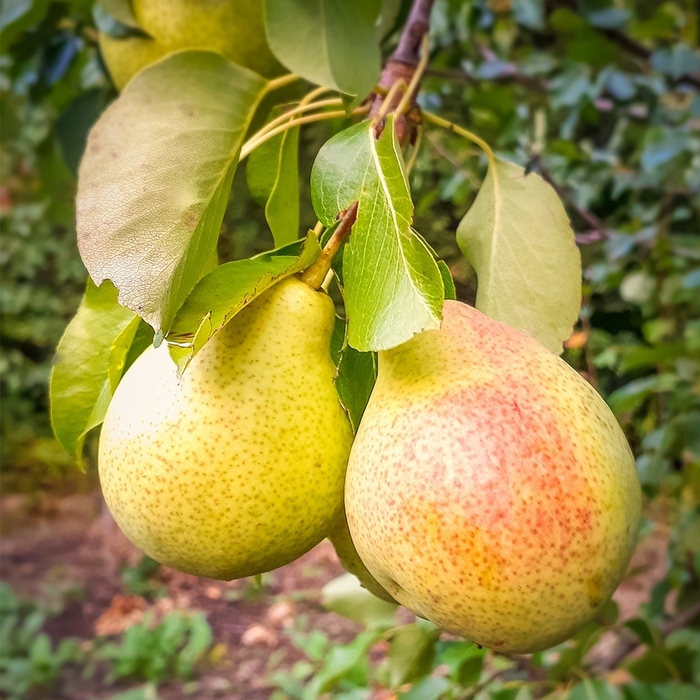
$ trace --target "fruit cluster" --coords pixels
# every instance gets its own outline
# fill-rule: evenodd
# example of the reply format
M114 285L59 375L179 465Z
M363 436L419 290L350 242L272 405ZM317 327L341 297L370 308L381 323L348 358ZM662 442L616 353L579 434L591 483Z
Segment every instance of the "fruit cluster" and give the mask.
M327 536L334 542L342 562L374 594L396 601L443 628L501 652L526 653L546 648L566 639L592 617L618 585L634 549L641 498L634 460L619 425L600 396L566 363L536 341L458 301L445 302L441 329L423 332L399 347L379 353L378 379L355 437L336 393L330 343L335 316L331 298L290 276L255 299L201 350L180 380L165 345L147 350L126 373L111 402L101 433L99 471L105 498L120 527L147 555L191 574L227 579L258 574L291 562Z
M99 470L105 498L120 527L141 548L154 559L192 574L227 579L262 573L291 562L327 536L332 540L344 565L375 595L401 604L443 628L501 652L527 653L560 643L588 621L612 593L625 571L635 544L641 497L634 460L621 430L602 398L568 365L534 339L456 301L445 302L441 329L423 331L401 346L379 352L378 377L356 436L336 392L330 346L336 311L330 298L300 277L288 277L257 297L206 344L180 379L166 345L148 349L125 374L109 406L100 439ZM203 0L199 3L138 0L131 5L138 30L100 36L101 52L119 90L143 67L178 49L205 48L269 77L283 71L266 42L263 4L254 0Z

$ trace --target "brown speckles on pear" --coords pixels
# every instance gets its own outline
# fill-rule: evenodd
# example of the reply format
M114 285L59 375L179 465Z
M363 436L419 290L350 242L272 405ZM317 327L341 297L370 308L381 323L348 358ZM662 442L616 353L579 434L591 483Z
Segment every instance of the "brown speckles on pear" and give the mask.
M358 551L373 576L400 602L444 628L492 648L519 653L545 648L563 640L586 622L615 589L632 553L640 507L640 492L634 462L619 425L597 393L565 363L528 336L492 320L459 302L446 302L442 329L423 333L402 346L380 354L379 377L351 452L346 487L347 520Z
M279 283L244 309L197 355L179 383L165 344L145 352L125 375L109 407L100 442L99 469L104 495L119 525L134 542L155 559L187 572L217 578L236 578L266 571L291 561L323 539L341 513L345 465L352 437L350 426L338 400L333 381L335 369L328 350L335 312L331 300L294 278Z

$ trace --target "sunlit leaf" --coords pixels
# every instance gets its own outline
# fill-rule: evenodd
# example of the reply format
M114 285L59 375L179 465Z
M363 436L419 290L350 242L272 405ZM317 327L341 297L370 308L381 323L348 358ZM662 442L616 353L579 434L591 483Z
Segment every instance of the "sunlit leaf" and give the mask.
M315 260L320 251L317 240L311 232L305 240L254 258L226 263L216 268L199 282L187 298L175 317L171 330L167 336L171 354L181 372L212 335L222 328L234 315L261 293L283 278L305 269Z
M604 680L600 678L585 678L582 682L572 688L568 696L567 700L620 700L621 696L619 690L615 687L609 684Z
M266 83L259 76L207 51L183 51L170 56L138 73L92 129L80 169L77 200L77 223L80 251L89 272L97 284L109 278L119 290L119 301L139 314L157 330L167 331L176 311L198 280L210 269L216 252L216 244L239 152L248 125Z
M316 213L324 224L332 226L339 212L359 201L357 219L343 253L343 279L348 327L348 344L360 351L382 350L397 346L422 330L439 327L444 296L442 277L431 251L411 227L413 208L405 172L391 116L379 140L369 122L363 122L349 128L326 143L317 156L312 173L312 197Z
M82 448L86 434L102 422L110 400L122 373L140 321L132 311L117 304L117 292L109 281L98 287L90 280L83 301L59 343L50 382L51 420L56 437L66 450L81 462Z
M475 270L478 278L476 307L486 315L526 332L558 354L577 320L581 301L581 268L580 257L566 212L554 190L537 174L526 174L520 166L498 159L489 171L473 204L458 226L457 241L462 251Z

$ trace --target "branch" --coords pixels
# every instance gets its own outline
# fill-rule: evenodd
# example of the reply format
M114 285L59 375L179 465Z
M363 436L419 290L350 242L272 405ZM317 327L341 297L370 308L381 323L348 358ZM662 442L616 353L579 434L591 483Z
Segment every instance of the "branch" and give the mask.
M700 601L697 601L660 626L661 636L665 639L673 632L683 628L700 615ZM637 649L644 645L636 639L623 643L616 653L600 666L600 670L611 670L617 667L623 660Z
M435 0L414 0L397 47L387 62L382 72L379 82L380 91L375 94L369 116L374 118L382 108L387 94L395 83L402 81L407 85L410 85L420 60L419 51L423 38L429 30L430 14ZM401 144L414 143L418 126L421 122L419 110L415 102L415 97L411 96L410 104L406 114L397 115L395 126L398 139ZM384 111L394 111L401 101L402 96L396 92L392 101Z
M487 79L483 78L478 78L463 70L446 68L447 69L428 68L425 75L450 80L456 80L471 83L484 82L507 83L516 83L522 85L524 88L538 92L547 92L550 88L549 83L520 73L516 70L492 77Z
M599 27L592 27L597 31L632 56L643 61L648 62L651 56L654 51L618 29L607 29ZM550 0L546 3L552 8L565 7L575 13L579 14L577 3L573 0ZM696 73L687 73L680 76L675 82L675 84L686 83L700 89L700 74Z
M430 16L434 0L414 0L408 18L397 47L388 62L396 61L411 66L417 66L419 59L418 53L423 37L429 30Z

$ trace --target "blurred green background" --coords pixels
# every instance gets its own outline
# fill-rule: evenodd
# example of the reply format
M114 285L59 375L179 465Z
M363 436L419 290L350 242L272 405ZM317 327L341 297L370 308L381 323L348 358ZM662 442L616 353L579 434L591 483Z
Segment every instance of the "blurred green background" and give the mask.
M624 428L635 453L646 500L640 551L653 553L630 569L631 604L614 610L565 648L525 660L494 658L464 642L439 640L432 629L404 621L412 631L399 634L365 619L339 631L305 632L309 619L297 615L283 644L293 651L273 663L273 646L266 652L265 691L225 689L211 697L283 697L408 698L512 698L547 697L653 699L700 698L700 92L699 11L695 0L436 0L431 31L431 61L420 100L424 106L481 135L502 155L542 175L560 192L579 240L584 266L582 311L565 356L607 399ZM95 475L82 476L52 437L48 417L47 385L53 351L83 292L86 276L76 249L73 202L77 169L88 129L116 94L99 56L92 1L8 0L3 4L0 65L0 258L2 322L0 330L0 416L3 501L17 493L33 504L49 493L58 497L92 490ZM1 627L0 679L39 697L60 697L64 666L111 667L90 692L102 698L121 676L136 684L136 697L179 697L185 686L161 687L163 680L193 678L207 648L207 679L225 654L212 662L208 622L172 623L170 632L142 624L142 640L129 642L158 652L163 671L152 671L149 658L119 674L117 651L87 660L79 646L58 648L63 632L49 628L51 615L68 615L69 597L52 610L15 587L2 589L0 612L13 623ZM461 298L472 299L476 282L453 242L456 226L476 194L487 164L478 149L448 133L428 129L411 176L417 228L451 266ZM223 258L245 257L272 246L262 210L248 197L243 167L237 174L220 250ZM112 589L150 601L164 574L145 560L118 570ZM332 132L327 124L303 132L301 158L303 224L315 224L308 197L308 174L317 149ZM285 602L278 580L231 595L232 603ZM189 688L198 698L211 696L191 679ZM155 633L177 640L160 650ZM16 529L3 522L11 543ZM188 657L183 651L200 634ZM387 55L397 38L384 42Z

